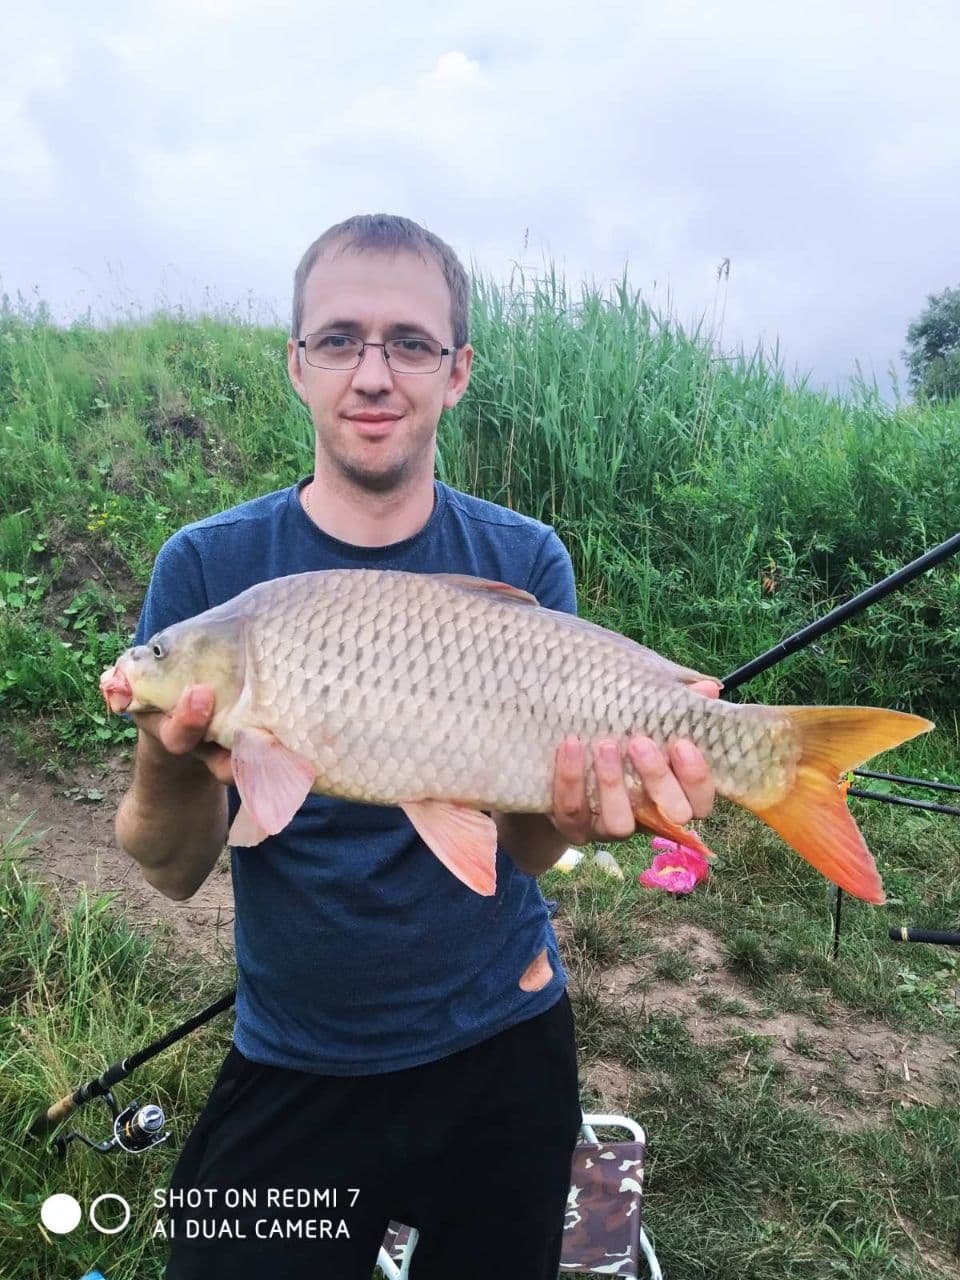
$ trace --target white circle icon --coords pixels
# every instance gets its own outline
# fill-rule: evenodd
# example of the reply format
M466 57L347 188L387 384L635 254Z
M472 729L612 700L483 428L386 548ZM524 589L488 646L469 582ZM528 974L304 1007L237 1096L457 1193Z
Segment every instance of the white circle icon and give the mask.
M125 1228L130 1220L131 1212L129 1202L123 1197L114 1193L104 1193L97 1197L90 1206L89 1217L91 1223L101 1234L117 1234ZM119 1226L113 1227L106 1227L100 1224L95 1215L97 1206L108 1200L116 1201L123 1206L125 1216Z
M47 1229L56 1234L68 1234L76 1228L82 1216L82 1211L79 1203L72 1195L60 1193L48 1197L41 1206L40 1213L41 1221Z

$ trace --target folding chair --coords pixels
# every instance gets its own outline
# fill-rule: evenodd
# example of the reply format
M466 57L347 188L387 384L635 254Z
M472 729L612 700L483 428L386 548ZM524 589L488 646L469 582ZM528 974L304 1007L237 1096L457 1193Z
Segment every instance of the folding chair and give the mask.
M643 1253L651 1280L663 1280L662 1272L652 1246L641 1224L645 1134L641 1126L625 1116L586 1113L582 1118L581 1137L574 1152L559 1273L578 1272L639 1278L639 1253ZM387 1280L407 1280L418 1233L414 1228L390 1222L376 1263ZM632 1137L632 1141L598 1141L594 1132L597 1127L625 1129Z

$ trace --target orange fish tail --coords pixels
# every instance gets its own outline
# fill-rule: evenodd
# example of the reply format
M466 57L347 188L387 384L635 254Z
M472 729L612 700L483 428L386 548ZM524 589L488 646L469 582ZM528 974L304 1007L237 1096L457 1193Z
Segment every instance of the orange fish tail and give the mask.
M931 722L915 715L875 708L841 707L781 707L791 721L800 743L800 758L793 787L782 800L766 808L755 808L746 800L740 800L828 879L852 895L879 906L886 901L880 876L838 784L842 775L876 755L935 727Z

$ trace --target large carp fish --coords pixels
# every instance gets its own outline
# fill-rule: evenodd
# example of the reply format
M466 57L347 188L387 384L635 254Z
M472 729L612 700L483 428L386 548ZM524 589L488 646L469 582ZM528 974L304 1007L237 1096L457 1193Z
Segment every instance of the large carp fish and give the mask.
M266 581L127 650L100 680L111 711L170 711L188 685L209 684L216 698L206 737L230 750L241 806L228 836L231 846L251 846L285 828L310 792L401 808L429 848L459 878L480 894L494 893L497 831L488 811L547 813L551 810L556 750L566 735L617 739L625 752L630 735L648 735L662 748L684 737L698 745L712 769L719 794L753 812L830 880L854 895L880 905L885 899L879 874L838 785L842 773L934 726L915 715L866 707L780 707L722 702L688 689L689 683L710 678L672 662L628 638L571 615L542 608L532 595L507 585L471 577L357 569L309 572ZM636 821L649 830L709 853L696 835L669 822L643 792L627 756L623 765ZM588 789L596 794L588 749Z

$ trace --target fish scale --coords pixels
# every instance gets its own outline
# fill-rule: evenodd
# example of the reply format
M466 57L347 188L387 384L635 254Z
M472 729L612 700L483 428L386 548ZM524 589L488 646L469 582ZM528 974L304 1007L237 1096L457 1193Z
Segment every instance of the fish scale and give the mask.
M557 748L569 733L584 741L615 738L625 755L630 736L647 735L663 749L689 738L707 758L718 793L751 810L836 883L873 903L884 902L881 880L837 784L840 774L934 726L919 717L870 707L771 707L709 700L686 686L704 678L609 630L538 606L533 597L510 586L467 577L356 569L299 574L258 584L222 605L171 627L124 654L100 681L111 710L171 709L187 686L203 683L214 688L215 712L206 736L231 750L242 806L231 830L230 842L251 845L284 829L310 790L357 801L401 807L436 857L479 893L493 893L497 829L484 811L551 813ZM623 769L637 824L705 850L698 837L669 821L642 788L627 756ZM586 790L596 812L597 782L589 749L586 754Z
M787 785L791 755L782 717L769 708L715 703L685 689L669 672L599 631L569 637L551 612L450 584L441 578L376 571L345 570L293 576L256 586L256 606L246 617L247 646L262 694L252 707L260 723L320 766L324 784L348 799L386 803L442 795L508 810L539 812L550 806L556 748L566 733L626 740L634 733L649 735L661 746L688 736L704 750L723 795L751 794L760 778L775 773L781 788ZM492 770L487 760L495 743L500 764ZM755 720L762 720L765 732L754 732Z

